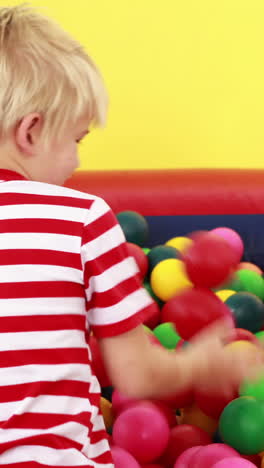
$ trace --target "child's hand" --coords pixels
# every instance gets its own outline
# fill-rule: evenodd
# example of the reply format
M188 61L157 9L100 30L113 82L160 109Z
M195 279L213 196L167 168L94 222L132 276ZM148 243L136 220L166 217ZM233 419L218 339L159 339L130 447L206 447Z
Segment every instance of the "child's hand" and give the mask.
M264 374L264 369L263 350L253 346L235 350L228 349L225 345L232 332L225 322L222 321L208 327L197 336L195 338L185 352L185 356L193 365L194 384L201 389L212 392L223 392L228 394L240 385L244 379L255 379L262 371Z

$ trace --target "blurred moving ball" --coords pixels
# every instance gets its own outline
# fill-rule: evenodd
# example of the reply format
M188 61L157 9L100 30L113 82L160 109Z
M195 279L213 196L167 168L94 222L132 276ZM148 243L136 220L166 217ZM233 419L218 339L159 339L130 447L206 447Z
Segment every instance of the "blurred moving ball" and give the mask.
M211 291L207 289L197 287L185 291L181 294L170 299L163 307L161 311L161 321L173 323L182 339L187 340L191 338L207 326L218 320L227 319L232 327L234 324L231 312L225 304Z
M236 251L236 262L239 263L243 255L244 251L244 245L243 241L241 237L235 230L225 227L219 227L210 231L211 233L216 235L222 238L228 242L232 248L235 253Z
M149 236L149 227L146 218L140 214L134 211L124 211L117 214L117 219L124 233L125 237L127 241L135 244L143 248L147 244Z
M226 240L211 233L203 233L196 239L191 247L185 251L184 258L183 258L188 276L194 285L202 287L213 288L224 283L231 275L237 266L237 257L231 245Z

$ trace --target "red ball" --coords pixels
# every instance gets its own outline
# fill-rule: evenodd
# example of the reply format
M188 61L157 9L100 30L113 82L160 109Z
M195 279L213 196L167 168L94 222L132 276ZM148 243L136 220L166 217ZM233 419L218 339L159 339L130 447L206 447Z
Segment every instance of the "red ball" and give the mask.
M158 305L154 300L153 302L148 308L148 312L144 322L145 325L152 330L158 326L160 322L161 311Z
M140 466L143 468L164 468L162 465L158 464L145 464Z
M171 406L170 406L163 401L159 401L153 400L151 402L163 415L165 417L170 428L174 427L178 424L177 422L176 415Z
M149 463L154 461L161 456L168 444L170 431L167 421L159 409L150 403L147 402L136 404L123 411L117 418L113 427L113 440L116 445L126 450L141 463Z
M161 321L173 323L182 339L188 340L207 326L211 324L216 320L227 319L230 323L234 325L231 312L227 305L222 301L210 290L196 287L191 289L186 290L179 295L175 296L164 305L161 312Z
M211 394L198 388L195 392L195 401L197 405L203 413L212 418L217 420L220 416L225 407L233 400L239 397L238 389L234 389L232 393L228 395L222 392L216 393Z
M107 373L104 363L99 345L97 340L94 335L89 335L91 336L87 336L87 341L91 351L92 359L92 363L91 363L93 371L97 378L101 386L102 387L106 387L111 386L111 382Z
M197 237L189 249L185 252L184 259L186 270L189 277L193 284L197 286L212 288L224 283L237 266L237 257L232 247L226 240L211 233L206 233Z
M247 330L238 328L235 328L232 333L232 335L230 339L230 342L239 341L247 341L251 342L256 345L259 346L259 341L255 335L251 332Z
M170 436L169 443L165 452L163 456L161 457L160 462L164 464L167 468L173 468L174 464L179 456L187 449L196 446L206 446L212 442L207 432L195 426L183 424L176 427L172 429Z
M129 255L133 257L136 261L137 264L140 271L140 276L142 280L144 279L147 273L149 265L148 260L148 258L142 249L138 245L131 243L127 242L126 244Z

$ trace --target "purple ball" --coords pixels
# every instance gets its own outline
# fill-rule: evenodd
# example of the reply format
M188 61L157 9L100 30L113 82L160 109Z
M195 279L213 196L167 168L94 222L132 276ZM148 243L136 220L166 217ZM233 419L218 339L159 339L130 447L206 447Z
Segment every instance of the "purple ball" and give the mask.
M123 467L130 468L140 468L140 466L133 456L129 453L123 449L116 446L115 446L111 448L112 456L115 468L125 468Z
M256 465L247 460L237 457L233 457L235 458L230 458L222 460L213 465L212 468L256 468Z

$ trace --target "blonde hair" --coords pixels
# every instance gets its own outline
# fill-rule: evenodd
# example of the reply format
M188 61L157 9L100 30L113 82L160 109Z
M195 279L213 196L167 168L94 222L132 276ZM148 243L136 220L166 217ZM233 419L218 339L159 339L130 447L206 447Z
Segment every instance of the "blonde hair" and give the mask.
M0 134L4 135L25 116L32 112L40 112L44 119L43 135L45 139L62 133L66 126L84 115L88 114L91 125L103 126L106 120L107 106L107 94L100 74L96 66L80 44L51 19L41 14L35 9L24 4L16 7L0 7Z

